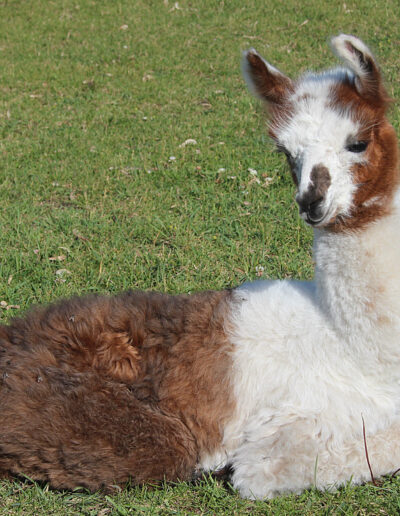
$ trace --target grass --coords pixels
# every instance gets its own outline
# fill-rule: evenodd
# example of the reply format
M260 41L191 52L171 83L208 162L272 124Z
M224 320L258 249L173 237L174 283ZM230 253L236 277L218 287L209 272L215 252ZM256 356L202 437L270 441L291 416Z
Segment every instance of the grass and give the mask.
M298 219L289 172L266 138L261 107L249 95L240 76L239 51L252 46L289 74L327 67L335 62L326 43L329 36L342 31L357 34L372 46L379 58L392 97L400 98L399 31L396 22L400 15L399 0L321 1L313 0L255 1L120 0L112 1L66 0L0 1L0 195L0 320L4 321L34 304L91 291L114 293L129 288L154 289L172 293L233 286L256 276L306 279L312 276L311 233ZM214 480L208 479L196 485L181 484L160 489L128 489L112 497L99 494L55 492L27 481L0 482L0 514L213 514L217 513L284 514L397 514L400 509L400 481L388 480L381 486L347 487L334 494L311 492L267 502L246 502ZM400 125L400 116L396 107L390 116L397 130ZM256 169L262 184L257 183L248 168ZM181 146L189 138L197 143Z

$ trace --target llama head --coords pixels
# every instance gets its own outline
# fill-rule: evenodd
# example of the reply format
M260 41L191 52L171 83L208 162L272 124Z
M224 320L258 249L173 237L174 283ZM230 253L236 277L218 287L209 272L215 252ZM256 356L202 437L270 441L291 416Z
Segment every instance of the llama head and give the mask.
M331 40L332 50L344 62L344 67L332 69L318 74L309 73L293 81L266 61L253 49L246 52L243 58L243 72L250 90L266 104L270 119L269 132L278 147L287 157L297 190L296 198L302 218L310 225L335 231L357 229L389 212L393 196L398 184L397 142L394 130L385 117L385 113L389 100L384 87L379 69L371 52L363 42L353 36L341 34Z

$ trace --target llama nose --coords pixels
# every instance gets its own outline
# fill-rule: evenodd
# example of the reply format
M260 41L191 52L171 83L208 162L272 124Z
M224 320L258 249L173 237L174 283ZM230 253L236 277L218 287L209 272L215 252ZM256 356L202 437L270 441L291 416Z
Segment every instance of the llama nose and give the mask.
M313 195L311 192L307 192L305 195L295 198L299 206L300 215L305 215L305 219L309 222L313 223L317 222L323 218L323 214L322 205L325 197Z
M313 166L310 175L310 182L306 191L296 196L296 200L299 206L300 215L310 224L315 224L321 221L324 216L323 204L325 199L325 195L329 188L331 181L329 170L321 163Z

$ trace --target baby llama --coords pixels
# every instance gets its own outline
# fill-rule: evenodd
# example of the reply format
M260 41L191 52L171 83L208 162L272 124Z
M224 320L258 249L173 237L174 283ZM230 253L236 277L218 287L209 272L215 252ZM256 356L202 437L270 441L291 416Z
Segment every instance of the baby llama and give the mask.
M313 485L324 490L351 481L357 484L400 468L400 200L396 134L385 116L388 100L377 64L367 46L354 36L340 35L332 39L332 48L345 65L319 74L309 73L294 82L251 50L244 55L243 70L250 89L266 104L270 119L270 135L288 160L296 187L300 215L314 230L315 282L261 281L245 284L235 290L176 296L131 291L115 297L94 296L67 300L32 312L0 328L0 472L3 477L23 474L57 488L110 489L116 485L192 478L194 473L231 466L233 485L246 497L263 499L287 492L298 492Z

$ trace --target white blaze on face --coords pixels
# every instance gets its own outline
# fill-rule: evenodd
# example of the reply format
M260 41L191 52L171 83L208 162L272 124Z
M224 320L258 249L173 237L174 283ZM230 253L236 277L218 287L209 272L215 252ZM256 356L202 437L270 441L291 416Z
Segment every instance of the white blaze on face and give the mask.
M328 169L331 181L325 197L323 208L330 217L348 214L352 205L352 201L356 186L353 182L352 168L355 163L362 163L365 159L362 154L358 154L345 149L350 140L356 141L360 125L352 119L350 111L339 111L333 107L330 96L333 88L337 80L350 72L339 69L317 75L310 74L302 78L301 82L297 85L294 93L289 97L289 101L293 108L290 117L285 122L274 129L278 143L288 151L294 160L299 187L298 196L303 195L312 186L311 175L313 167L322 165Z

